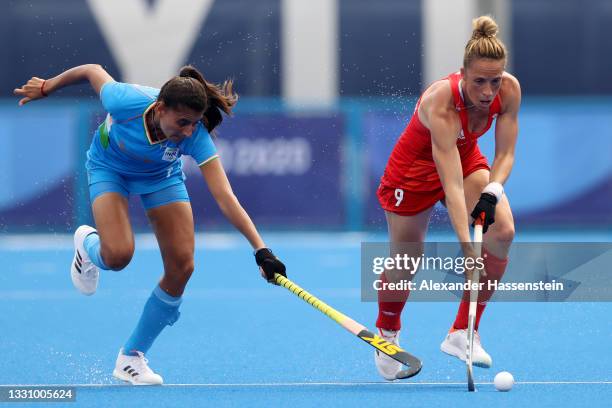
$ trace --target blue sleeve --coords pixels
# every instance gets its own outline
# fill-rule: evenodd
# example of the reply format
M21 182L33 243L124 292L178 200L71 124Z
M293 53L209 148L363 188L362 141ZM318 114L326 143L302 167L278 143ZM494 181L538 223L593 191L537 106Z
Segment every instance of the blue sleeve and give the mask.
M114 119L127 119L136 115L142 114L142 111L156 99L159 92L157 89L138 85L112 81L105 83L102 87L100 93L100 98L105 109Z
M186 143L184 147L184 154L189 155L195 160L198 166L205 164L218 157L217 151L211 137L201 124L199 124L191 138L186 139Z

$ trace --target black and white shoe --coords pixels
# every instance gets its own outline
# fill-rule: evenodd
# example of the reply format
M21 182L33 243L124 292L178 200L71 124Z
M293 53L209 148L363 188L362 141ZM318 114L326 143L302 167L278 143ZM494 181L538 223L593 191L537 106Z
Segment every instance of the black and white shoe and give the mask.
M85 238L92 233L97 233L97 230L92 227L86 225L82 225L74 232L74 241L75 253L71 268L71 277L73 284L78 291L85 295L92 295L96 291L99 279L99 273L98 269L91 261L83 246Z
M137 356L129 356L123 354L123 349L120 349L116 362L115 368L112 375L117 379L129 382L133 385L159 385L163 384L163 378L158 374L151 370L148 365L148 361L141 352L137 352Z

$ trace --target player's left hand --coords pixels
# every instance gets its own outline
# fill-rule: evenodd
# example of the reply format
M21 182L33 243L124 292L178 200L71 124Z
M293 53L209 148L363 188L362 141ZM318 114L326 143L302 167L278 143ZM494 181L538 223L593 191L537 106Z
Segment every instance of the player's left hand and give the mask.
M255 254L255 259L258 266L259 266L262 277L270 283L276 284L274 279L275 273L277 273L285 277L286 277L286 268L284 264L275 256L269 248L260 248Z
M19 102L20 107L21 106L29 102L34 100L43 98L47 96L46 92L44 90L45 80L41 78L36 77L32 77L27 83L23 85L19 88L13 90L14 95L22 97Z
M495 222L495 208L497 203L497 199L494 195L487 193L482 193L479 200L471 214L471 215L474 220L478 218L483 211L485 214L485 218L483 226L483 233L487 232L489 226ZM474 226L474 221L471 225Z

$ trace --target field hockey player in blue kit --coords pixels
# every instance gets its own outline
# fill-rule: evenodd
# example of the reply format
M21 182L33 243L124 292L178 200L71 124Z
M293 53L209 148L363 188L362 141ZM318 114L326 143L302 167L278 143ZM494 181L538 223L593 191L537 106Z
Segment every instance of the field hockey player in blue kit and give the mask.
M136 327L119 352L113 373L116 378L138 385L163 384L162 377L149 368L145 355L163 329L177 322L183 293L194 268L194 223L191 205L185 185L180 156L189 154L197 163L209 189L226 218L244 235L254 249L255 259L263 277L272 282L276 273L286 276L284 264L266 247L249 216L240 204L233 192L210 135L223 119L222 113L229 116L237 100L229 80L220 86L207 82L195 67L185 66L160 89L115 81L100 65L88 64L69 69L54 78L46 79L34 77L20 88L14 90L14 94L20 97L19 105L43 98L64 87L87 80L99 96L107 113L106 118L96 131L87 155L86 165L93 213L96 227L81 225L74 234L75 255L71 267L71 276L74 286L84 295L92 295L97 289L100 269L119 271L128 265L134 253L134 237L128 214L128 198L131 193L140 196L158 242L163 260L164 274L147 301Z

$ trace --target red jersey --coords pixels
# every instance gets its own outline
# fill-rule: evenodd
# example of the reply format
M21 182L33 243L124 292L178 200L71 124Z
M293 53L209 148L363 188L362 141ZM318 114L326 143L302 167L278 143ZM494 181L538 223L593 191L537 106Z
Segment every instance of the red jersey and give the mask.
M431 133L421 122L418 116L418 110L421 100L422 94L417 103L411 120L399 138L390 156L381 181L382 186L420 192L437 191L441 189L441 183L433 159ZM476 140L485 133L491 126L493 120L501 111L501 101L498 93L490 105L487 124L482 130L476 133L468 131L468 114L464 102L460 83L462 76L459 71L443 78L449 80L456 110L460 118L462 128L457 140L457 145L464 170L468 167L467 161L472 161L474 156L480 155Z

